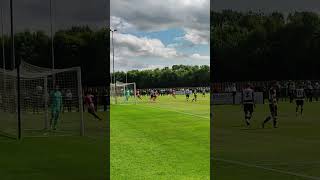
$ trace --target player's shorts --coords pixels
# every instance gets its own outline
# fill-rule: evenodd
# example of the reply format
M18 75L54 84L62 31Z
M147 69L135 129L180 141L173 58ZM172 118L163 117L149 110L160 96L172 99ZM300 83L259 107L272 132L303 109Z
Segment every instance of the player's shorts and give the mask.
M186 96L188 99L190 95L188 94Z
M244 112L247 113L248 112L253 113L253 109L254 105L252 104L245 104L243 105L244 109Z
M275 104L269 104L269 107L271 115L275 117L278 116L278 106Z
M296 100L296 105L299 106L303 106L304 104L304 100Z

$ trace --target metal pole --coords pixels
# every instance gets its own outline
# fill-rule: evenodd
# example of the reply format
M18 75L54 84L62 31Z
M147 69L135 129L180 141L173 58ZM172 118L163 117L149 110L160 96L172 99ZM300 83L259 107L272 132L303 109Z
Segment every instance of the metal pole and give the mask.
M126 71L126 85L128 82L127 74L128 74Z
M4 24L3 19L4 21L3 14L3 9L1 6L1 31L2 47L2 52L3 68L3 74L4 72L3 81L3 94L4 94L8 93L6 91L6 63L5 50L4 29ZM7 100L5 99L3 99L4 106L4 110L6 110L6 106Z
M55 59L54 42L54 36L53 21L54 23L53 16L53 6L54 8L52 0L50 0L50 28L51 44L51 57L52 73L52 77L53 81L52 82L53 88L54 88L56 84L55 81L55 76L54 72L55 66Z
M112 40L113 54L113 72L114 80L115 94L115 102L117 105L117 98L116 85L116 81L115 68L114 53L114 42L113 33L117 31L115 28L114 30L110 30L112 35Z
M17 125L18 135L17 137L20 141L21 137L21 130L22 132L21 125L21 116L20 95L20 70L19 65L18 63L17 70L17 113L18 123ZM15 52L14 35L14 31L13 26L14 28L13 8L13 0L10 0L10 17L11 35L11 41L12 63L13 69L16 67L15 62Z
M5 53L5 49L4 45L5 47L4 36L4 30L3 15L3 11L2 7L0 7L1 9L1 31L2 47L2 55L3 63L3 67L4 71L6 68L6 64Z
M54 42L53 27L53 12L52 8L53 8L52 0L50 0L50 27L51 43L51 54L52 58L51 56L52 60L52 69L55 69L55 58L54 54L55 56L54 51Z
M14 29L12 28L14 28L13 24L14 24L13 20L14 22L13 11L13 0L10 0L10 18L11 34L11 44L12 60L12 69L15 69L16 68L15 61L15 50L14 35Z

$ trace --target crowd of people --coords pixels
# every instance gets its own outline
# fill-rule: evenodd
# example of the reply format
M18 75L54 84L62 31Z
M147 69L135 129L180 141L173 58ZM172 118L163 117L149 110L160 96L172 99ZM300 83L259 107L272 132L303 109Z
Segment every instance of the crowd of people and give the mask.
M302 86L305 91L307 100L312 102L313 101L319 101L320 99L320 81L308 81L310 80L298 81L289 80L287 81L277 81L275 88L277 92L277 98L282 101L287 101L288 99L291 103L292 102L294 98L294 93L297 88L301 86ZM212 92L217 93L231 93L242 92L242 90L246 88L246 86L247 82L239 82L235 83L217 83L213 84L212 88ZM263 92L265 99L269 98L268 97L268 91L270 86L272 86L272 81L267 81L269 82L252 82L250 83L254 89L255 92Z

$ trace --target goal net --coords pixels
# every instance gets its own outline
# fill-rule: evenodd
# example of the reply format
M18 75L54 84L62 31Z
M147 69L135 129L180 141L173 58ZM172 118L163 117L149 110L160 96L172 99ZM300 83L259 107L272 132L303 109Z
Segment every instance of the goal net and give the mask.
M66 69L54 69L56 70L34 66L23 61L20 66L20 104L22 128L21 133L25 136L59 135L84 135L83 110L81 75L81 69L77 67ZM1 118L0 123L0 132L7 135L16 136L18 132L17 106L18 104L17 93L17 75L16 70L12 71L8 71L0 70L0 83L5 84L0 88L0 113L5 118ZM61 104L59 105L54 104L53 94L59 90L61 94ZM56 129L53 130L55 122L53 116L52 109L59 107L59 117L56 124Z
M126 83L118 82L114 84L111 84L110 87L110 103L113 104L136 104L136 84L134 83Z

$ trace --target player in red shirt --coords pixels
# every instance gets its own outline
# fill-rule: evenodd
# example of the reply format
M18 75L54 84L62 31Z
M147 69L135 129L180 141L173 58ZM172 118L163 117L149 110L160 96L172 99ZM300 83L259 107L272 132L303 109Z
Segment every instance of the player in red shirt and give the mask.
M95 110L95 106L93 100L94 96L89 92L88 92L85 97L85 103L88 109L88 112L93 115L96 119L102 120L99 116L98 117Z

